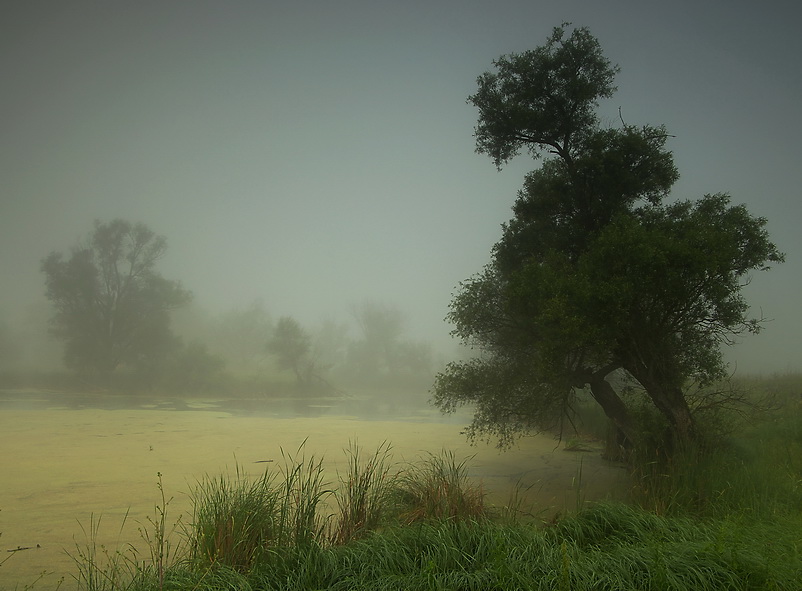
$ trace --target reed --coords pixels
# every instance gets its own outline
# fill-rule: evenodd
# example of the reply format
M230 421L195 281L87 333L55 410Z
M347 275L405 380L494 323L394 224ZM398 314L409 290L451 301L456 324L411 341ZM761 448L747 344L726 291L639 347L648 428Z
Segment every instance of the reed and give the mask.
M117 591L128 588L130 581L135 580L141 570L138 563L138 555L136 549L131 546L120 548L119 544L113 550L107 546L98 542L102 516L95 517L94 513L90 517L88 528L79 522L79 526L84 538L83 542L75 542L75 550L66 552L76 565L76 573L72 575L79 589L89 591ZM121 536L128 519L127 511L122 520L118 536Z
M302 445L294 455L282 450L283 465L275 472L268 468L259 478L251 479L237 464L235 476L207 477L199 482L192 494L193 512L191 526L184 532L188 541L190 558L197 564L222 565L240 572L247 572L270 552L281 548L322 542L326 526L326 519L320 516L318 509L324 499L331 493L324 479L322 461L314 457L304 458Z
M338 518L331 528L329 539L333 544L344 544L362 537L368 533L377 529L394 516L395 492L397 485L397 474L392 472L391 445L385 441L370 455L363 459L363 454L356 443L351 443L346 452L348 460L346 473L340 475L340 485L335 494L338 510Z
M399 477L397 491L401 512L399 516L403 523L412 523L432 519L478 519L488 516L484 502L485 494L481 485L470 481L467 470L467 463L470 458L458 462L453 452L444 450L440 455L429 454L418 463L410 466Z

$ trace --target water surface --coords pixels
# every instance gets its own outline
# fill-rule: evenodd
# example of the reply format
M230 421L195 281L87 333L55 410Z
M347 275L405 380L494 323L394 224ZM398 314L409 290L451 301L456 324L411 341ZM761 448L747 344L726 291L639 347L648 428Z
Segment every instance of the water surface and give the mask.
M203 475L233 474L238 467L256 475L280 462L283 452L293 454L303 445L305 456L323 457L326 474L333 480L345 469L347 457L343 450L356 441L365 452L372 452L386 440L391 444L394 462L413 462L428 452L452 451L459 460L470 456L470 475L483 483L491 503L504 504L516 482L528 488L528 502L533 512L545 515L576 506L577 500L600 498L622 487L623 470L602 460L598 449L587 452L566 452L554 438L544 435L522 439L516 447L503 453L488 443L471 447L460 431L470 418L466 415L444 417L424 405L379 398L254 400L195 400L0 391L0 563L0 589L23 588L43 572L48 573L34 588L53 590L61 577L66 577L61 589L74 589L75 566L64 550L75 551L76 543L84 547L91 524L99 522L96 541L111 549L132 543L147 554L138 529L151 527L148 521L160 499L156 476L160 472L169 503L167 516L173 518L192 509L188 493Z

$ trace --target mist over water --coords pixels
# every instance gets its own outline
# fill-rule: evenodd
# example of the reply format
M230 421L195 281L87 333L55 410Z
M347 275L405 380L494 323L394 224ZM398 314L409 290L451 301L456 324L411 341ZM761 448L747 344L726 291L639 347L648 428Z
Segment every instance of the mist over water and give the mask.
M96 541L111 549L130 543L147 552L137 528L148 527L159 499L156 473L162 473L170 521L184 513L184 521L191 519L189 491L205 475L235 474L237 466L254 476L277 466L283 453L312 455L323 458L327 477L334 483L347 464L344 451L353 441L370 454L386 441L392 445L393 460L401 466L433 452L452 451L459 460L473 456L468 463L470 476L482 482L491 504L504 504L516 482L524 486L533 513L546 517L561 509L575 507L578 499L602 498L619 490L625 471L602 460L598 451L569 453L551 436L528 437L505 453L486 443L471 447L460 432L470 417L462 415L444 417L423 406L362 398L338 403L330 399L310 399L303 405L286 400L267 400L228 403L214 400L130 399L115 396L34 394L4 391L0 396L0 469L4 482L0 490L0 525L2 551L21 547L0 568L0 590L30 584L43 570L49 572L40 588L51 588L62 574L76 571L65 551L86 544L92 521L99 524ZM62 589L69 589L73 581L69 576Z
M132 542L146 552L139 533L159 501L157 474L162 474L172 520L190 509L189 491L202 476L234 473L238 465L255 475L304 443L304 453L324 456L328 476L335 482L351 441L370 453L387 440L399 464L445 449L469 460L471 475L484 483L490 503L503 503L516 482L525 488L536 515L619 491L625 471L601 461L600 450L573 452L549 435L526 437L508 452L484 443L471 447L461 432L472 412L443 415L427 403L434 374L463 353L443 320L455 288L486 264L527 173L540 165L523 156L499 172L487 158L474 153L477 112L464 99L476 90L476 79L500 55L534 48L563 20L589 27L621 70L616 98L599 106L601 119L634 125L665 124L681 176L671 199L693 199L722 190L768 221L768 231L788 260L744 288L753 316L769 319L764 332L724 351L737 373L799 372L802 332L798 301L802 286L798 145L802 121L796 114L802 87L797 60L802 50L795 18L755 3L727 10L693 3L656 6L629 1L619 11L597 2L548 5L504 0L466 8L462 3L258 3L109 3L101 9L81 3L18 3L0 19L0 72L5 83L0 102L7 119L0 142L0 379L0 456L0 591L26 586L47 570L37 588L48 589L74 565L64 551L85 543L93 520L101 520L98 541L112 548ZM120 376L119 393L81 391L82 377L64 372L64 347L47 331L54 310L46 298L41 262L51 251L68 254L90 233L93 222L118 218L147 225L170 245L156 270L193 293L193 302L171 313L170 326L182 346L157 371ZM330 396L278 395L302 384L266 350L279 320L295 318L310 346L308 379L324 378ZM379 311L389 329L380 340L365 325L366 312ZM400 385L393 394L376 394L369 384ZM31 376L31 390L12 390Z

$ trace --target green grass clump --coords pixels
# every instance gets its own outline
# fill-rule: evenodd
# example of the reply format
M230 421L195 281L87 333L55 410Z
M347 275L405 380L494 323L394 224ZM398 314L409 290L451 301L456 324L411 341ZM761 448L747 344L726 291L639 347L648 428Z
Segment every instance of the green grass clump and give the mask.
M253 580L252 588L298 590L325 589L450 590L483 589L558 590L641 589L682 590L797 589L802 572L802 561L797 550L800 541L799 522L782 527L733 522L705 523L698 520L660 517L626 505L598 505L548 528L521 525L502 525L486 520L431 520L405 526L396 526L343 546L294 553L286 556L288 562L270 567Z
M430 454L421 463L410 466L399 478L398 487L398 495L402 511L400 517L403 522L412 523L429 519L475 519L485 517L487 513L484 503L485 494L480 485L472 482L467 474L467 460L458 461L452 452L443 451L441 455Z
M343 544L356 539L382 526L388 519L392 519L395 506L394 495L398 480L398 474L391 472L390 445L385 442L371 455L364 462L358 445L353 444L347 449L348 461L348 468L345 474L340 476L340 486L335 493L335 497L339 512L339 517L330 532L330 541L335 544Z
M319 542L327 525L317 508L330 492L324 479L321 459L288 456L282 451L284 463L279 472L266 471L262 476L252 481L238 467L235 477L222 476L201 481L193 493L193 518L188 533L190 560L199 564L223 565L240 572L247 572L271 550Z
M277 519L281 502L278 492L273 486L274 475L267 473L252 483L242 475L238 466L236 476L232 479L226 475L215 478L208 477L199 483L193 494L194 505L190 532L187 537L191 540L190 555L193 562L225 565L236 570L248 570L270 545L275 544L282 536L280 529L282 525Z

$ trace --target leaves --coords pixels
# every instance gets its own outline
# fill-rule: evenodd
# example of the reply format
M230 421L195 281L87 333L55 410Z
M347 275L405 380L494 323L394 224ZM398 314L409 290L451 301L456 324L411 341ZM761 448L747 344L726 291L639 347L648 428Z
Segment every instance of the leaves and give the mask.
M476 152L489 154L499 168L519 153L525 146L533 157L538 157L544 149L570 161L577 143L586 131L592 129L597 119L594 111L599 99L612 96L615 89L612 83L618 69L604 57L598 40L585 28L575 28L566 40L566 24L557 28L544 46L527 52L502 56L494 62L497 72L484 74L477 79L479 90L467 100L479 109L480 116L476 131Z
M625 372L638 381L678 435L685 438L693 429L692 413L681 389L690 378L705 384L724 375L720 344L732 342L733 335L757 330L760 319L751 319L741 291L751 272L784 260L765 230L766 219L752 217L742 205L732 206L726 194L708 195L698 201L663 202L679 176L666 143L669 136L662 125L601 129L594 110L599 99L611 96L617 68L604 58L598 41L584 28L574 29L569 37L563 24L539 49L498 58L495 71L478 77L478 92L468 99L478 108L477 152L487 153L498 167L525 148L533 157L547 156L539 169L528 174L488 266L478 275L463 283L453 300L448 318L455 326L453 334L482 352L480 359L451 365L436 378L435 401L445 411L470 401L478 405L471 433L494 433L504 441L516 432L544 426L555 414L568 412L573 389L588 387L611 419L622 428L630 426L627 407L605 378L613 372Z

